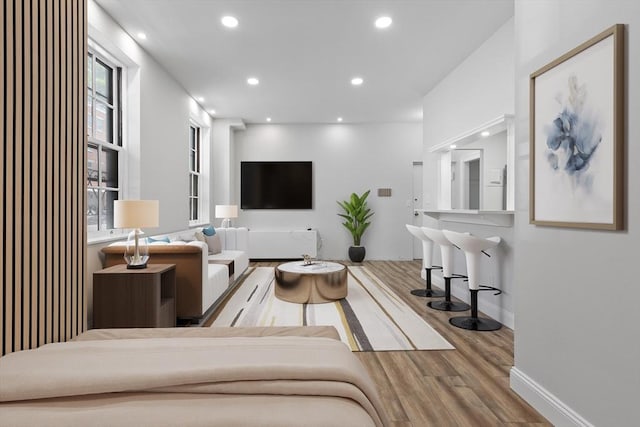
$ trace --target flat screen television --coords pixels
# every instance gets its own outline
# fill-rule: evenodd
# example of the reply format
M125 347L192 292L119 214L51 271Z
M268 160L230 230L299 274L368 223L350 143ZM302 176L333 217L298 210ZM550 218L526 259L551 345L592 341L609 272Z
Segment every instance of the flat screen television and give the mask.
M242 161L241 166L241 209L312 209L312 161Z

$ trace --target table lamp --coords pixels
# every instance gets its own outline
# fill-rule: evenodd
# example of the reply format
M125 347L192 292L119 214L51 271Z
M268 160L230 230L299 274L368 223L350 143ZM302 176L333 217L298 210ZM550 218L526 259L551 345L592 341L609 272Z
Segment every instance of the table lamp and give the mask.
M127 269L142 269L146 268L149 257L148 252L148 245L141 228L154 227L159 227L159 201L155 200L116 200L114 203L114 228L131 228L133 229L128 236L124 257L127 263Z
M221 224L221 228L229 228L231 224L231 218L238 218L238 209L237 205L215 205L215 218L224 218Z

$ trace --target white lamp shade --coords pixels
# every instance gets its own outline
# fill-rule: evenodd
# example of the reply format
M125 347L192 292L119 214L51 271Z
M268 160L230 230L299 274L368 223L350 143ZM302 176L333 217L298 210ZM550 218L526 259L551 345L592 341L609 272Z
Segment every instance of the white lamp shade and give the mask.
M114 228L136 228L159 227L159 201L155 200L116 200L114 203Z
M238 218L238 209L237 205L215 205L215 218Z

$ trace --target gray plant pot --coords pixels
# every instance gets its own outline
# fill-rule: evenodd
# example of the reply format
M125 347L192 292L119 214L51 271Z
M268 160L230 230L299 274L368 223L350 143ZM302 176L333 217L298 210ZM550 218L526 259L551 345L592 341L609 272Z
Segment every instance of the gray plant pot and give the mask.
M360 263L364 260L366 252L366 251L364 246L351 246L348 251L349 257L351 261L356 263Z

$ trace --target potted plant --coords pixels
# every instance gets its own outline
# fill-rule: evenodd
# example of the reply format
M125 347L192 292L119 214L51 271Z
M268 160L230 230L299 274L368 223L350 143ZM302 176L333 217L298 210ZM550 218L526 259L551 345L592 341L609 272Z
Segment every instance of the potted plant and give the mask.
M362 262L365 257L365 247L360 245L362 236L371 223L369 220L373 214L368 206L366 200L371 190L368 190L359 197L356 193L352 193L348 201L337 202L345 212L337 214L346 220L341 224L349 230L353 238L353 245L349 249L349 257L352 262Z

